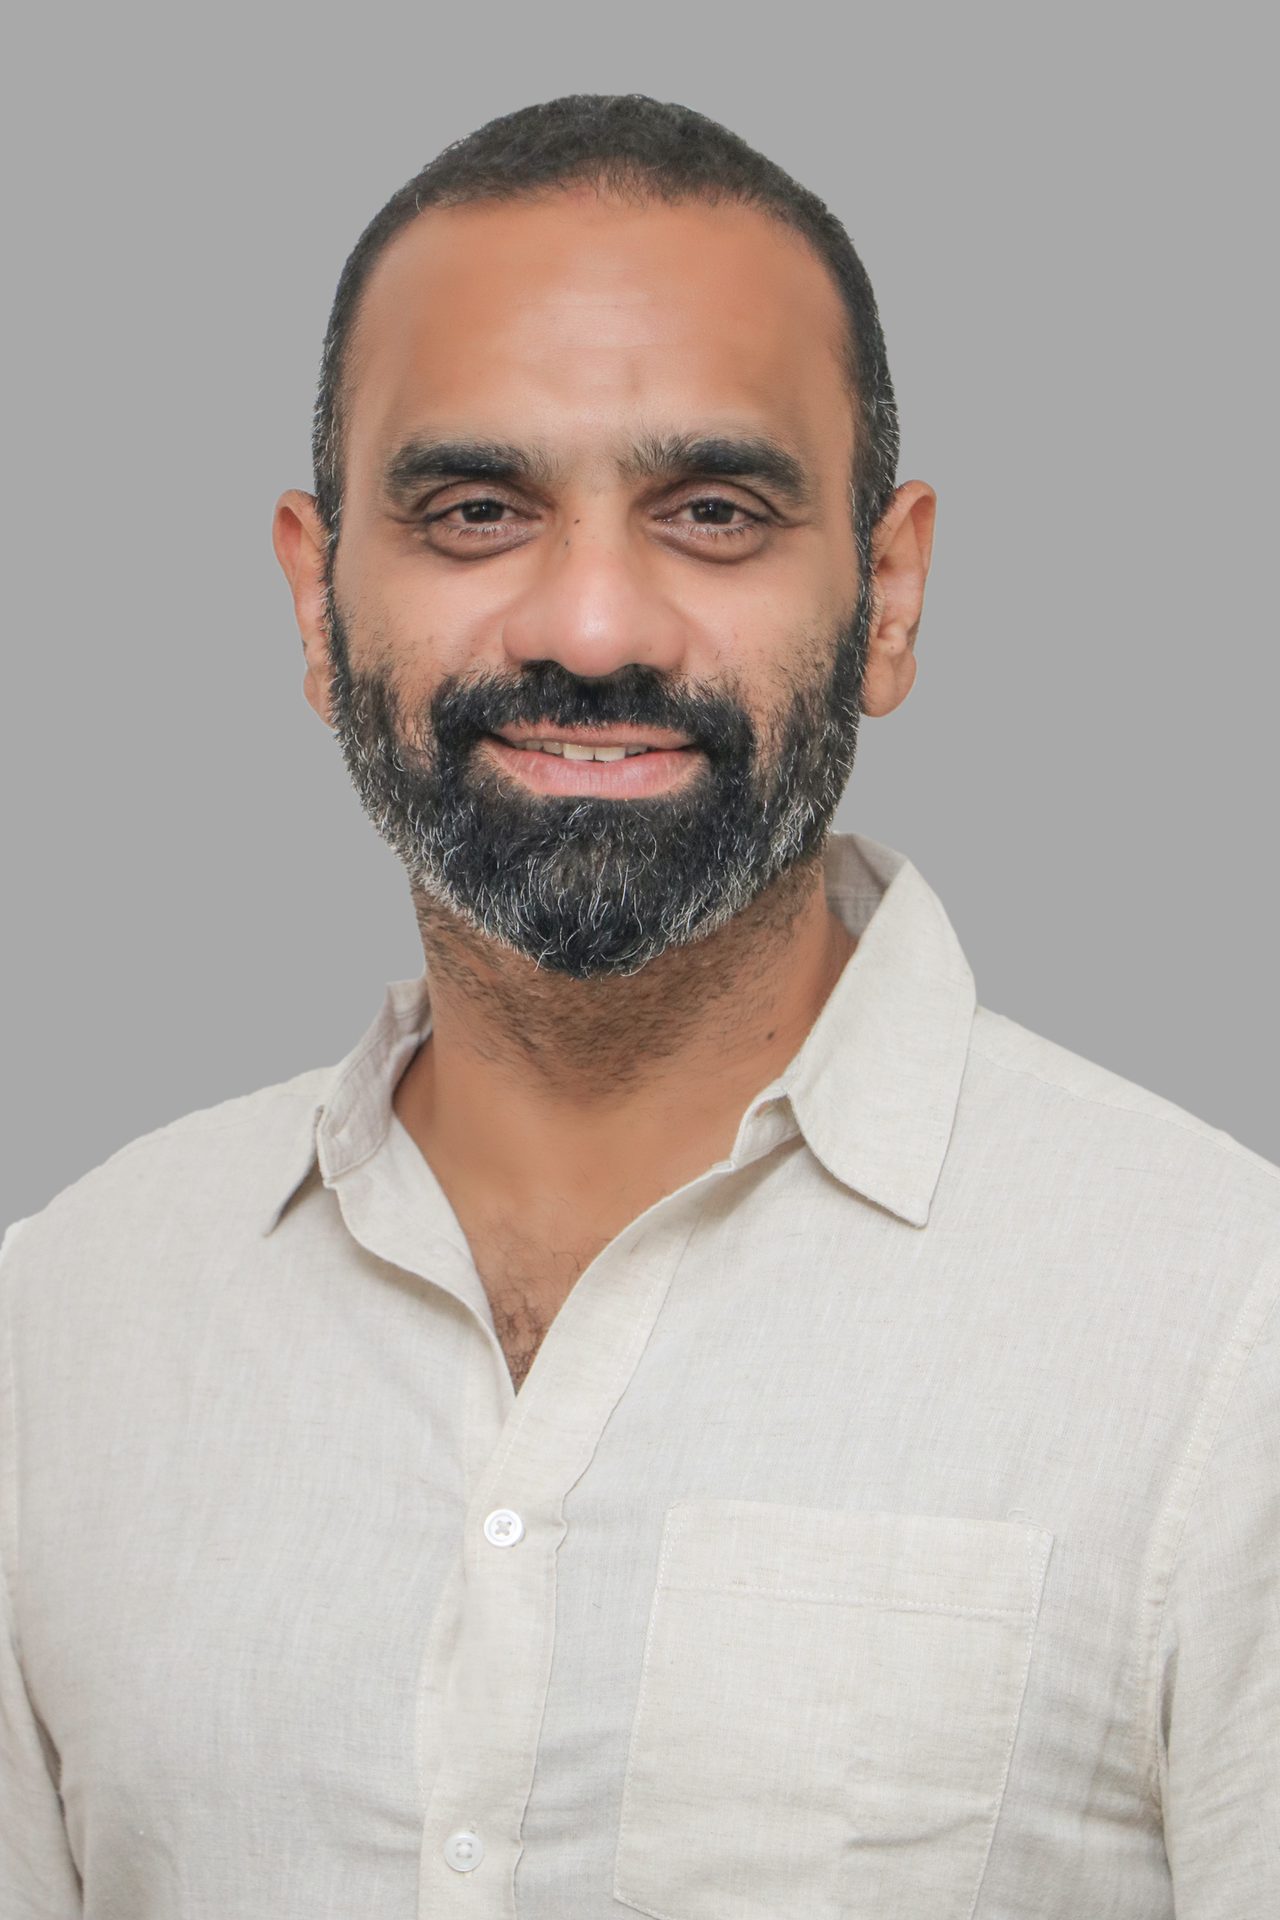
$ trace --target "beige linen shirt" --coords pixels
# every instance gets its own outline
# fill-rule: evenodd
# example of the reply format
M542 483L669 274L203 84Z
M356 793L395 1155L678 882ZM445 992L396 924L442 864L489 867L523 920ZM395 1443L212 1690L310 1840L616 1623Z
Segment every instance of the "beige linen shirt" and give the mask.
M744 1112L731 1155L638 1217L592 1262L562 1308L517 1395L457 1218L389 1102L430 1020L426 976L393 984L373 1025L343 1062L195 1113L130 1144L8 1232L1 1264L0 1544L7 1622L0 1639L0 1914L7 1920L598 1920L635 1914L690 1920L1276 1920L1280 1896L1280 1170L1180 1109L983 1007L945 910L908 859L860 835L841 835L827 853L829 899L860 942L799 1054Z

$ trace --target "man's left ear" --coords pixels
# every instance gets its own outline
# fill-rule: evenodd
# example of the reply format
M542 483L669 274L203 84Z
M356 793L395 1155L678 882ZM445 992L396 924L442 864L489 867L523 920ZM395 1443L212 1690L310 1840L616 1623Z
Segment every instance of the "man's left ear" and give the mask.
M868 715L884 715L902 704L914 682L916 667L913 649L922 613L925 584L931 557L937 502L935 490L920 480L899 485L873 531L871 547L873 608L868 635L868 651L860 709Z

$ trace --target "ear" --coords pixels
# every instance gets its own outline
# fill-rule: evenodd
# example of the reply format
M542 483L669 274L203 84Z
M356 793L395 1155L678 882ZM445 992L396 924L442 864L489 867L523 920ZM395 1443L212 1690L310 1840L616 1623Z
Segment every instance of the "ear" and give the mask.
M922 612L925 584L931 556L937 502L934 490L922 481L911 481L899 486L873 532L871 546L873 609L868 636L868 654L861 701L862 712L878 716L894 710L906 697L914 682L916 667L913 648Z
M296 618L303 643L305 659L304 692L308 702L326 725L331 724L329 649L325 583L326 532L312 495L292 488L280 496L275 508L272 530L273 548L292 592Z

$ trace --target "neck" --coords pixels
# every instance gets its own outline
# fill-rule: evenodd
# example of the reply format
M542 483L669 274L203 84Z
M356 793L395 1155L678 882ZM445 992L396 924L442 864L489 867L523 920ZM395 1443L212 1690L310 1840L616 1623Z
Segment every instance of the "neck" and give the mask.
M783 876L743 913L703 941L667 952L631 977L578 980L541 970L522 956L497 945L415 892L415 902L431 986L432 1030L395 1090L394 1107L448 1191L484 1187L503 1194L518 1208L554 1192L563 1201L623 1187L644 1206L728 1154L744 1107L794 1057L856 944L826 905L819 858Z

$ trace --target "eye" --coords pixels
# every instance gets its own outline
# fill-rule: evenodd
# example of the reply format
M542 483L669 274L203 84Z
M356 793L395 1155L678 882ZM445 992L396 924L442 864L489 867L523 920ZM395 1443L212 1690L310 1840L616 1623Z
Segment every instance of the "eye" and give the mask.
M487 547L499 551L522 542L512 537L529 515L495 495L477 495L454 501L444 508L418 513L419 532L431 544L458 552L480 553ZM769 515L753 512L729 496L703 494L689 497L659 518L687 544L725 553L747 551L760 544L769 523Z
M705 543L721 544L760 532L766 526L766 515L751 512L738 502L726 496L702 495L684 500L670 516L681 532Z
M508 503L492 496L475 496L453 503L443 510L422 515L422 527L429 539L441 539L451 545L486 544L505 533L513 521L503 516L517 517L517 510Z

